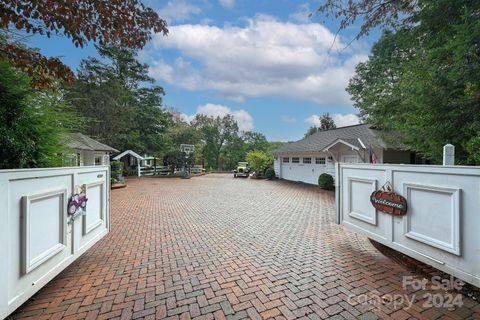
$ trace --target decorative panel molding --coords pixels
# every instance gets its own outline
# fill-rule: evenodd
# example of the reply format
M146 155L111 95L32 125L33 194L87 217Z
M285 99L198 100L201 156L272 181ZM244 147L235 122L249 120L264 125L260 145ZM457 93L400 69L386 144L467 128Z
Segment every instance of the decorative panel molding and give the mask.
M460 256L460 193L461 189L408 183L404 183L403 187L408 203L408 212L404 219L404 233L406 237L454 254Z
M349 196L347 200L347 212L350 217L361 220L365 222L377 226L377 210L371 205L370 201L370 197L371 193L377 190L377 179L367 179L363 178L349 177L347 181L348 194Z
M104 206L105 197L104 190L104 181L97 181L86 185L86 194L88 201L87 200L86 212L83 216L82 227L82 234L86 235L98 227L102 225L105 219Z
M57 190L45 191L38 193L22 196L22 233L21 237L22 241L22 271L25 275L30 272L65 249L67 244L67 212L66 208L67 194L67 189L59 189Z

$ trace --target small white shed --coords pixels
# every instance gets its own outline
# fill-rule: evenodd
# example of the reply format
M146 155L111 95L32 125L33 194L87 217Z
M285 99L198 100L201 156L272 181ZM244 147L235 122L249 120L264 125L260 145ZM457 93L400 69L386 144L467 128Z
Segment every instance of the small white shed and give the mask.
M123 152L114 157L113 160L117 161L121 161L124 163L124 167L126 171L130 174L135 174L139 176L141 176L141 169L146 159L135 152L131 150L127 150Z
M64 162L65 166L85 166L108 165L111 153L118 153L119 151L114 148L93 139L81 133L68 133L64 135L66 146L73 151L71 154L64 155Z

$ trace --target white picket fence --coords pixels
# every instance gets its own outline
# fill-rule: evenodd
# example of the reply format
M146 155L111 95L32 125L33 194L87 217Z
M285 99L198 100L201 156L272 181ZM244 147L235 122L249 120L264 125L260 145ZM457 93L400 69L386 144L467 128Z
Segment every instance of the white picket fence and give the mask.
M167 166L151 166L149 167L140 167L139 170L139 176L156 176L154 175L164 176L169 175L171 172L169 167ZM196 165L189 169L192 174L199 174L204 172L205 171L202 166ZM181 171L183 170L175 170L175 174L183 172Z
M140 167L140 172L139 176L150 176L157 175L164 176L169 174L170 172L170 168L167 166L151 166L149 167Z
M93 167L82 167L12 170L0 170L0 201L1 205L0 222L0 319L6 317L93 245L109 232L110 220L110 175L109 166L97 166ZM74 220L67 214L67 205L70 198L81 185L85 187L88 200L85 212Z
M457 277L476 286L480 286L480 167L445 166L349 164L337 164L336 195L338 222L348 228L423 262ZM394 216L377 211L370 202L372 192L381 188L387 181L391 183L395 192L406 198L408 211L405 216Z
M203 167L204 166L196 165L194 166L190 169L190 172L193 174L200 174L206 171L205 170Z

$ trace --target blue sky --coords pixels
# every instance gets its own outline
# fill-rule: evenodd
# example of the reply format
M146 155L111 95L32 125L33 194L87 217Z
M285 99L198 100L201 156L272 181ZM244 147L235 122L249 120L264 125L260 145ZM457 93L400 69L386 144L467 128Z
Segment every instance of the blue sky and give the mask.
M177 0L165 1L143 0L146 4L156 9L169 23L170 34L167 38L159 34L139 53L139 58L150 66L150 73L165 90L164 106L172 107L181 112L186 120L190 119L197 113L213 115L233 114L239 123L241 129L262 132L271 140L290 141L300 139L309 126L316 123L319 115L328 112L333 115L338 127L356 123L355 110L344 89L357 63L366 59L373 42L378 36L377 32L356 42L345 50L344 46L358 31L358 27L354 26L342 32L332 48L333 38L338 26L338 21L316 15L308 17L318 6L321 1L268 0L203 0L195 1ZM35 36L30 38L30 45L39 48L43 54L60 57L63 62L76 70L82 58L96 55L93 43L83 49L75 48L67 38L55 37L51 39Z

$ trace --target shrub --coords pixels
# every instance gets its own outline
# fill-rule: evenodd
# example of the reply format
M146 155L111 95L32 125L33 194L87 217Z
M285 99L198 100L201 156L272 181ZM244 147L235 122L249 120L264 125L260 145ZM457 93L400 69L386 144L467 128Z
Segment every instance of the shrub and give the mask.
M255 171L256 175L259 176L269 167L273 165L273 157L269 155L262 151L251 151L247 153L246 157L246 161L248 161L251 169Z
M275 172L273 168L270 167L266 169L265 174L266 178L269 179L273 179L275 176Z
M318 184L320 188L328 190L333 190L334 188L334 179L331 175L326 173L322 173L319 177L318 180Z
M121 180L121 178L123 174L123 162L119 161L113 161L110 163L111 169L111 177L117 181Z

